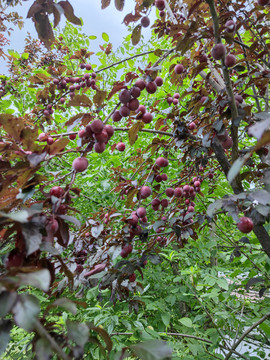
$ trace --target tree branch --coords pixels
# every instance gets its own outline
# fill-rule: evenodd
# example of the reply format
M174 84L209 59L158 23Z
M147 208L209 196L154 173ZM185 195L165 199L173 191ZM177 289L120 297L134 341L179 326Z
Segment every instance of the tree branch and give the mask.
M207 339L192 335L180 333L165 333L159 332L159 335L162 336L174 336L178 337L189 338L204 342L212 345L213 344L212 341ZM113 336L122 336L120 335L132 336L133 334L134 333L124 332L117 332L110 334ZM233 350L233 353L240 357L241 357L246 360L248 360L249 359L245 356ZM226 348L222 345L218 345L222 348L226 350Z
M233 90L229 72L225 64L224 59L221 59L223 76L225 81L226 91L229 98L232 120L231 133L233 142L232 153L232 161L234 161L239 157L238 150L238 127L234 125L238 116L238 112L236 104ZM213 0L206 0L209 6L211 14L213 20L215 40L216 43L222 43L219 30L219 21L215 5Z
M69 357L61 348L57 343L51 336L43 326L38 319L35 322L35 328L37 332L41 338L45 338L50 344L52 348L59 357L59 358L63 360L67 360L71 359Z
M121 60L101 69L96 71L96 73L99 73L108 69L115 66L132 59L146 55L152 53L153 53L157 50L150 50L152 51L148 51L138 54L132 56ZM162 51L166 52L169 50L165 49L159 49Z
M157 134L164 135L168 136L173 137L173 133L168 132L164 131L148 129L142 129L138 131L141 132L145 132ZM129 128L122 128L118 127L120 128L116 128L113 130L118 131L128 131L131 129Z
M250 332L263 322L268 318L270 317L270 312L269 312L260 319L246 330L239 339L232 347L226 356L224 360L228 360L231 356L233 352L239 345Z
M225 175L227 175L228 172L231 166L224 152L224 150L220 143L216 137L215 136L212 142L212 147L214 151L216 157L219 163L220 164ZM253 231L258 239L263 249L270 259L270 237L268 233L265 229L263 225L255 225L253 229ZM238 194L244 191L242 184L238 177L236 177L231 184L234 194Z

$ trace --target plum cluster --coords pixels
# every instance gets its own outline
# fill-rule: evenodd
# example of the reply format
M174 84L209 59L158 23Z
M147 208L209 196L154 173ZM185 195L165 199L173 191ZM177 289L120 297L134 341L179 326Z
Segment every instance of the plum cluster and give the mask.
M48 135L44 133L40 133L42 134L39 134L38 139L41 143L42 142L46 141L48 145L52 145L54 142L54 138L49 135Z
M80 90L82 88L92 88L93 90L97 90L98 88L96 84L96 74L94 71L92 74L88 73L86 73L82 76L74 77L63 77L65 78L58 80L60 79L54 78L53 82L57 87L58 90L69 90L69 95L71 98L75 96L75 92ZM80 67L82 69L91 70L91 65L89 64L81 64Z
M227 67L233 67L236 63L236 57L232 54L230 54L226 55L226 48L224 44L222 43L217 43L213 48L211 52L212 55L215 60L219 60L224 59L224 62ZM230 26L229 24L227 29L230 29L231 27L235 28L234 27L230 22ZM229 20L228 22L225 24L229 23Z
M98 90L96 83L96 76L97 76L95 72L89 73L87 71L84 75L75 77L63 77L62 79L54 78L53 83L59 91L68 90L70 98L73 98L78 91L83 88L91 88L94 90ZM53 112L52 106L50 103L43 112L45 117L49 117ZM92 69L91 65L82 63L79 68L89 71ZM61 104L64 104L66 100L63 96L59 100Z
M187 226L193 224L193 217L195 210L195 204L193 200L195 199L197 193L201 191L201 184L203 180L202 176L197 176L192 179L191 184L187 184L173 188L169 187L165 190L166 197L162 199L156 198L152 199L151 203L152 210L157 211L162 210L164 211L169 205L169 200L182 200L181 211L182 220L181 221L181 226ZM135 211L131 212L130 216L125 220L128 225L129 240L132 240L135 236L142 234L142 226L144 227L147 222L147 212L144 207L140 207ZM137 196L139 200L147 199L152 193L151 187L145 185L140 188ZM168 166L168 159L162 157L157 158L155 163L158 169ZM168 179L167 174L157 174L153 179L158 182L165 181ZM159 236L156 240L160 246L165 246L168 238ZM133 251L129 245L129 250L131 250L128 254L126 250L122 250L124 257L128 256ZM167 217L163 215L160 220L167 221ZM156 233L158 233L164 230L163 228L159 228ZM211 170L209 174L214 175Z
M144 123L148 124L152 122L153 116L151 113L147 112L145 106L140 104L138 99L141 93L144 89L150 94L154 94L157 90L157 88L163 85L163 79L158 76L152 81L146 82L142 79L137 79L133 87L129 89L127 88L123 89L119 94L119 100L121 104L120 109L115 111L112 116L112 120L115 122L119 122L122 118L129 117L130 113L133 112L137 113L137 119L141 119Z
M104 124L103 121L99 119L95 119L83 129L81 129L78 133L79 138L89 141L89 145L87 146L86 151L90 151L93 147L96 153L102 153L105 151L107 143L108 143L114 133L114 128L110 125ZM72 165L73 169L77 172L81 172L87 169L88 164L88 160L84 157L79 157L74 160Z
M167 99L167 101L169 105L173 104L174 105L178 105L180 96L179 93L175 93L172 98L170 95Z

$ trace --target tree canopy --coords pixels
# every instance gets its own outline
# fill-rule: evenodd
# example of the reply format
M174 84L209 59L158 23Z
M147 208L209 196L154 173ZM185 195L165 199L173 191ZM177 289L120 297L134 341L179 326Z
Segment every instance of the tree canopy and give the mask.
M36 32L26 37L24 51L6 50L10 30L23 26L23 19L11 8L21 1L0 1L0 57L8 64L9 74L0 76L0 352L4 359L141 359L145 360L190 359L264 359L269 355L270 316L269 309L270 251L269 220L270 209L269 152L270 135L269 98L269 0L231 2L224 0L134 0L134 12L126 14L124 0L102 0L100 6L104 9L111 6L122 12L129 34L118 49L114 49L109 34L103 32L99 52L92 52L93 34L83 34L81 27L83 19L76 17L75 2L46 0L23 1L29 9L27 17L34 21ZM67 21L63 31L57 28L62 15ZM144 30L151 26L151 39L144 40ZM86 9L91 11L91 1Z

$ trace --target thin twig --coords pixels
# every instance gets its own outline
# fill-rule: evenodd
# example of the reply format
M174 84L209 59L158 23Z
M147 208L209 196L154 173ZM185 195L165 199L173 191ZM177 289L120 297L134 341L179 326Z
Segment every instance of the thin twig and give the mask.
M166 132L164 131L148 129L142 129L138 131L142 132L146 132L151 133L164 135L168 136L173 137L173 133ZM131 129L129 128L116 128L113 130L118 131L128 131Z
M103 122L105 125L107 123L110 118L119 106L121 103L119 102L110 113L105 119Z
M108 65L108 66L96 71L96 73L99 73L108 69L112 67L120 64L127 61L137 57L143 56L149 54L153 53L157 50L150 50L152 51L148 51L138 54L132 56L121 60L110 65ZM160 49L160 50L165 52L169 50L166 49Z

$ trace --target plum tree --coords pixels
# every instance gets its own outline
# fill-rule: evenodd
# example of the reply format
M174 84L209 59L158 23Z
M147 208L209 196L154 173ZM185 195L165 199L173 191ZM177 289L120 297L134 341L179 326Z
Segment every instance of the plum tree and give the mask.
M158 87L161 87L163 84L163 79L159 76L158 76L155 78L155 82Z
M144 80L142 79L138 79L137 81L136 79L135 86L136 88L137 86L140 90L144 90L146 86L146 84Z
M145 112L142 116L142 121L147 124L151 123L151 122L153 119L153 117L151 113L147 112Z
M173 197L174 195L174 189L172 188L167 188L165 192L168 197Z
M234 21L232 20L228 20L227 22L226 20L225 27L226 31L230 33L233 33L235 31L236 25Z
M121 91L119 95L119 101L124 104L127 104L131 99L131 92L129 90L125 89Z
M147 329L148 319L153 319L150 302L155 301L156 327L161 332L168 330L180 337L195 324L198 337L208 346L194 346L196 339L186 338L176 350L181 358L207 358L225 352L226 360L238 354L222 334L230 333L234 337L245 330L241 321L243 304L231 291L233 286L220 277L221 268L234 281L236 264L243 274L252 274L258 282L245 278L246 293L252 285L262 298L268 288L269 270L262 265L270 256L268 227L269 219L269 171L268 146L270 142L268 124L269 64L267 60L269 1L254 3L209 0L195 3L185 0L181 3L173 0L133 1L134 11L123 17L130 33L117 51L109 41L109 36L103 32L98 52L93 57L92 37L84 35L70 23L81 24L70 3L39 0L32 3L27 16L34 20L40 42L28 39L23 54L0 47L3 62L8 61L9 74L0 76L0 206L1 214L0 237L0 308L6 312L0 322L0 332L7 340L11 323L33 332L30 337L36 356L65 358L94 357L98 358L151 357L150 353L137 354L133 338L114 347L105 327L115 334L123 330L122 314L125 309L125 324L141 338L146 336L135 328ZM73 300L80 297L84 298L75 305L98 310L99 314L92 322L95 311L87 312L82 309L77 319L73 315L59 325L57 308L60 304L74 312ZM266 315L253 304L244 314L250 324L258 321L258 314ZM0 18L1 42L6 22L20 20L16 15L4 16L5 9ZM114 6L124 12L127 1L102 1L102 8ZM70 21L62 31L54 31L50 24L57 25L62 15ZM149 41L144 42L142 28L150 25L151 12L151 32ZM234 312L229 312L223 296L227 303L234 304ZM106 310L114 320L108 325L105 314ZM38 301L42 302L42 317L38 313ZM95 306L96 298L107 306ZM101 320L104 326L102 330L96 326ZM267 326L259 329L268 335ZM21 317L20 308L28 310ZM225 312L228 319L227 323L222 316ZM86 317L90 321L78 323ZM146 295L143 288L149 284ZM242 238L240 233L250 234ZM147 337L160 335L149 333Z

